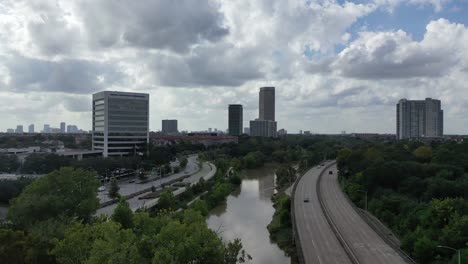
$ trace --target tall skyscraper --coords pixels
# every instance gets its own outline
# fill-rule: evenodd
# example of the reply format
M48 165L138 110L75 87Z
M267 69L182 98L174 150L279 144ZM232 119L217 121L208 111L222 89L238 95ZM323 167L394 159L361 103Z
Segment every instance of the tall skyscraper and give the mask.
M35 132L35 128L34 124L30 124L28 127L28 133L34 133Z
M61 122L60 125L60 133L66 133L66 123L65 122Z
M259 97L259 119L262 120L268 120L275 121L275 87L262 87L260 88Z
M48 124L44 124L43 131L43 133L51 133L50 125Z
M235 136L239 136L242 135L243 123L243 109L242 105L238 104L230 104L228 108L228 127L229 135Z
M277 137L277 123L275 120L275 87L261 87L259 94L259 118L254 120L250 120L250 136Z
M23 125L17 125L17 127L15 131L15 133L23 133L24 132L23 129Z
M142 151L149 142L149 94L107 91L97 93L93 94L93 107L92 140L93 150L103 150L103 157L113 156L136 155L142 154Z
M174 119L170 120L162 120L162 133L168 134L171 133L178 133L178 121Z
M67 125L67 133L77 133L79 131L77 126L75 125Z
M397 121L396 128L397 139L399 139L429 137L443 137L443 111L441 108L441 101L429 98L424 99L426 100L411 100L401 99L396 106Z

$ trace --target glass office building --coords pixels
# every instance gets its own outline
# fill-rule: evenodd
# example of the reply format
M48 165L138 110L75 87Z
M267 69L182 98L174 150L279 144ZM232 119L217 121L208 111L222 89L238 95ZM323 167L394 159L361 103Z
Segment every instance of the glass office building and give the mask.
M144 150L149 141L149 94L107 91L93 94L93 150L103 150L103 157L114 156L121 156L142 155Z

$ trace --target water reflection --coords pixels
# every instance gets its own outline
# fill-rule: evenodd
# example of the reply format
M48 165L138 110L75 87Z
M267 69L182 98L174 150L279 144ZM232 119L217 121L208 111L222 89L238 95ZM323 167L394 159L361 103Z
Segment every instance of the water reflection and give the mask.
M207 221L210 228L216 231L226 240L232 240L236 238L240 238L246 251L253 257L252 263L265 264L283 264L290 263L290 260L278 246L270 241L268 231L266 227L271 220L274 210L270 199L274 192L274 167L269 166L261 169L247 171L247 175L243 180L238 194L229 196L226 203L214 209L211 213Z

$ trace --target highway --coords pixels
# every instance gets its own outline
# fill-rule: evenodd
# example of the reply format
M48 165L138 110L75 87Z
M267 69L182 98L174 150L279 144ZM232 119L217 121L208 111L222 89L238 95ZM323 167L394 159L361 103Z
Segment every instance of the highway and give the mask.
M319 176L323 169L322 167L314 167L307 172L298 182L294 195L294 205L295 217L299 240L301 245L305 263L313 263L326 264L330 263L343 264L352 263L333 232L321 208L316 186ZM308 198L310 202L303 202Z
M214 176L216 172L216 168L214 164L208 163L203 163L202 169L198 172L189 177L184 179L183 182L191 183L190 185L197 183L202 176L206 180L208 180ZM159 198L151 199L138 199L141 197L149 193L147 192L127 200L132 211L135 211L140 208L147 208L153 206L158 202ZM117 202L108 206L98 209L96 215L111 215L117 206ZM185 187L181 187L174 191L174 195L177 195L185 191ZM159 186L159 184L155 184L155 186Z
M365 264L386 263L393 264L406 263L396 250L387 245L384 241L358 214L341 191L337 178L337 170L336 165L333 161L324 163L325 166L317 166L311 169L298 181L294 194L294 212L298 236L305 264L316 263L360 263ZM328 174L329 169L334 174ZM310 202L304 202L307 197Z
M404 259L377 234L359 215L346 198L339 185L338 180L338 171L335 163L323 173L320 183L320 194L327 209L337 228L350 247L360 263L372 263L393 264L406 263ZM327 173L330 169L334 174Z
M119 181L119 194L122 196L126 196L151 187L152 186L159 187L163 183L170 181L174 179L182 177L189 174L195 173L198 169L197 155L190 155L188 159L187 165L184 170L180 172L161 179L146 183L142 184L138 183L138 179L132 178L136 181L133 183L129 183L130 179ZM109 182L106 186L106 191L99 192L98 195L101 204L110 200L112 200L108 197L107 193L109 189Z

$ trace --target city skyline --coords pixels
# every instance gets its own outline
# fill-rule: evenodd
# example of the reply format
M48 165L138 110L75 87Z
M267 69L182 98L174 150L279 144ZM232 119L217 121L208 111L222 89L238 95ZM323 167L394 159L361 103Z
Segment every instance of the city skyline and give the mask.
M68 120L87 131L91 129L91 94L105 90L137 92L152 94L150 105L150 131L161 130L161 120L168 117L180 120L180 130L197 131L210 127L227 128L225 118L221 113L230 102L243 104L244 122L257 118L257 88L265 86L276 86L278 112L275 118L287 131L311 130L317 133L364 132L395 133L394 105L401 98L415 99L428 97L437 98L444 102L445 134L468 134L468 106L466 102L468 53L464 40L468 38L467 3L452 0L384 1L379 0L357 1L260 1L233 1L203 0L196 3L185 2L177 5L158 1L144 1L139 5L120 3L113 12L103 4L87 5L65 0L50 1L17 3L7 2L0 9L0 39L0 100L8 103L0 106L0 130L35 123L38 132L41 119L53 125ZM151 18L177 15L178 19L168 19L162 28L160 21ZM96 13L108 18L95 28ZM159 10L150 16L144 11ZM121 11L127 15L117 16Z

